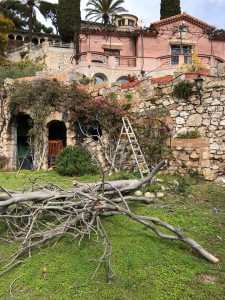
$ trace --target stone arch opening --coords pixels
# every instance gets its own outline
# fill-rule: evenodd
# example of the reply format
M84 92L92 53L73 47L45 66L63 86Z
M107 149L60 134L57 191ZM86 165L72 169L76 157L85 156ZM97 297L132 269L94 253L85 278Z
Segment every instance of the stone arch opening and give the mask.
M121 83L125 83L129 82L127 78L127 76L122 76L120 77L115 81Z
M15 38L13 34L9 34L8 37L10 40L15 40Z
M67 131L65 123L63 121L53 120L48 125L48 166L50 167L54 165L55 161L55 159L58 154L67 144Z
M23 37L21 36L16 36L16 40L21 41L23 40Z
M38 42L38 38L34 38L36 37L32 38L32 44L33 42L36 46L37 45L39 41Z
M45 40L44 38L41 38L40 41L41 45Z
M24 42L27 43L29 42L29 37L27 36L24 37Z
M95 83L98 84L102 84L104 82L108 82L108 79L105 74L101 73L96 73L93 77L94 80L95 78Z
M22 169L32 169L32 155L30 149L30 142L29 131L32 127L32 120L30 116L26 114L19 114L16 118L16 122L15 122L17 130L17 167L18 167Z

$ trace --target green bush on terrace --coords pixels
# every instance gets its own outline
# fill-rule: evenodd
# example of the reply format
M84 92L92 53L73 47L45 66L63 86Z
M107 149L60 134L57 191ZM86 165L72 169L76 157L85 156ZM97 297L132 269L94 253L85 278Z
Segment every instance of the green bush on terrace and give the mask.
M58 155L56 159L57 171L60 175L65 176L79 176L87 174L96 174L97 172L97 167L92 161L91 155L87 149L78 146L74 146L70 145L63 149Z
M15 79L24 77L35 76L36 72L41 70L45 67L43 65L35 63L31 61L27 60L28 61L23 61L16 63L10 63L9 61L9 64L2 66L0 66L0 86L2 86L4 82L5 79L8 78Z

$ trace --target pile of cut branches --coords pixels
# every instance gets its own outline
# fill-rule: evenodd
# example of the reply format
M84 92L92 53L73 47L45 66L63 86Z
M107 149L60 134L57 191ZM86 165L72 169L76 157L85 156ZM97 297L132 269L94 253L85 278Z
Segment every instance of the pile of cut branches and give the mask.
M2 269L0 275L5 274L17 265L23 262L24 258L31 257L33 248L37 248L53 239L56 242L64 236L68 236L72 239L78 239L80 244L83 237L92 235L101 236L104 240L104 249L98 265L93 275L95 276L101 264L107 262L107 278L110 283L113 275L111 264L112 245L100 217L121 214L125 215L134 221L140 223L155 232L158 236L166 239L184 242L194 249L201 255L212 263L218 262L218 260L195 241L185 235L179 230L173 226L157 218L153 217L136 215L130 210L129 201L140 201L150 204L151 200L144 197L134 197L129 195L128 192L132 192L144 184L151 183L154 176L165 163L161 161L152 171L149 176L141 180L129 180L105 182L97 182L89 184L82 184L78 183L72 190L63 190L53 185L40 186L35 181L30 191L20 192L10 191L1 187L2 192L0 195L0 219L4 222L8 229L6 234L0 238L6 242L17 242L19 246L15 252L2 263ZM171 234L166 234L159 229L165 228L171 232Z

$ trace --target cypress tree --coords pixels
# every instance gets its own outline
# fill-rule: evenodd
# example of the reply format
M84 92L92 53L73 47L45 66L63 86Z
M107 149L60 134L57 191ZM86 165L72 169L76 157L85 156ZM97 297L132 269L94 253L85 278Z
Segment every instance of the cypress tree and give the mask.
M164 19L181 13L180 0L161 0L160 17L160 19Z
M74 41L76 45L77 44L79 35L81 20L80 5L80 0L59 0L58 5L57 18L58 26L58 30L61 37L62 41L67 42L69 42Z

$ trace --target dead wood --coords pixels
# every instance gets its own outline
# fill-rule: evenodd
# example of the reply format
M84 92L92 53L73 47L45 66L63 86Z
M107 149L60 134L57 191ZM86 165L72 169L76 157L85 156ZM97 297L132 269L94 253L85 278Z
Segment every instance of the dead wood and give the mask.
M2 270L0 275L4 274L20 263L27 256L31 257L33 249L51 240L57 241L64 236L68 236L71 239L79 239L79 244L84 237L92 235L99 236L103 239L104 249L98 265L93 275L94 278L102 261L107 262L107 278L110 283L114 273L111 267L111 261L112 245L103 224L101 220L101 216L112 216L118 214L122 214L150 229L160 237L166 239L180 241L188 245L195 250L206 259L213 263L218 262L218 259L211 254L195 241L183 234L180 230L164 221L154 217L136 215L130 210L129 201L141 201L148 204L153 201L144 197L134 197L126 194L132 191L151 181L160 168L164 166L164 162L160 162L158 166L154 168L149 176L142 180L128 181L123 181L101 182L90 184L77 184L73 189L66 191L58 189L54 186L48 189L45 187L38 186L39 189L32 187L31 191L21 193L11 191L1 188L3 193L0 196L0 219L4 222L7 227L7 231L5 235L0 238L4 241L13 242L18 242L18 249L2 263ZM165 228L171 232L171 234L165 234L160 228Z

